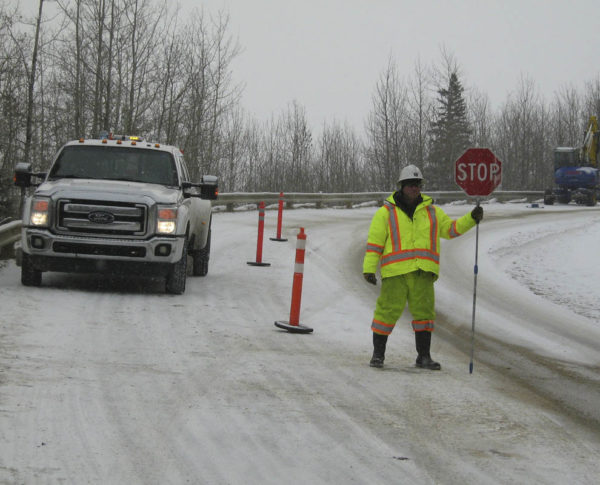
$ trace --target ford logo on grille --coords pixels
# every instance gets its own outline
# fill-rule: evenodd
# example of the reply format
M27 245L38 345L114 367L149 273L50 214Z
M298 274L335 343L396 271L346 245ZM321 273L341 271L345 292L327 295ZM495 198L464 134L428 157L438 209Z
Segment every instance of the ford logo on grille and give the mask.
M114 222L115 218L113 214L109 212L101 211L95 211L88 214L88 220L94 223L101 224L108 224Z

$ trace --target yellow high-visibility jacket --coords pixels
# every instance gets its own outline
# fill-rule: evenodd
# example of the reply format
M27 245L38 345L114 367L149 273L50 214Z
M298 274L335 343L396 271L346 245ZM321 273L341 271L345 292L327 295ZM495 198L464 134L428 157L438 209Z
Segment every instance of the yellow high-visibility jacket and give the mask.
M396 206L392 194L387 198L382 207L378 209L372 220L368 235L367 248L363 264L363 273L375 273L379 264L382 278L406 274L420 269L439 275L440 251L440 237L450 239L460 236L477 224L469 213L453 221L441 208L434 205L431 197L422 194L423 201L416 208L412 219L400 208Z

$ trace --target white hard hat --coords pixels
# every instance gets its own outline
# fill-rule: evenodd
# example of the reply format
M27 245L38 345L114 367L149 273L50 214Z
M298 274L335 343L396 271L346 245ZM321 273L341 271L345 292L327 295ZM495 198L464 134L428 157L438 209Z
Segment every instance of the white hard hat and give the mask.
M422 180L423 178L422 174L419 168L412 164L403 168L400 173L397 183L399 184L405 180L418 179Z

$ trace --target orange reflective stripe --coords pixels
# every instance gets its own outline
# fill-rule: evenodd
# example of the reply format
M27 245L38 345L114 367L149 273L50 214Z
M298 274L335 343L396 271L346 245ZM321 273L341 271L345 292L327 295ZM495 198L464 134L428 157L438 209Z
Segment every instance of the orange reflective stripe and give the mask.
M382 335L390 335L395 325L395 322L394 324L390 324L383 322L382 322L375 319L372 322L371 329L375 332Z

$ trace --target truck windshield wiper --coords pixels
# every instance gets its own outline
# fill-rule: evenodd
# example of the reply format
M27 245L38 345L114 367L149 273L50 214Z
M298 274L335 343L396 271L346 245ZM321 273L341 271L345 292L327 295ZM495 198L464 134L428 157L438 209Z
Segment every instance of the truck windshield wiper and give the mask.
M96 180L102 178L96 177L86 176L82 176L71 174L54 174L49 176L49 180L70 179L91 179Z
M141 181L136 179L124 177L117 178L113 177L109 178L111 179L106 179L109 180L120 181L133 182L142 183Z
M53 174L49 176L49 180L56 180L66 178L73 179L80 178L82 178L78 176L73 174Z

